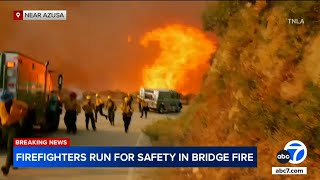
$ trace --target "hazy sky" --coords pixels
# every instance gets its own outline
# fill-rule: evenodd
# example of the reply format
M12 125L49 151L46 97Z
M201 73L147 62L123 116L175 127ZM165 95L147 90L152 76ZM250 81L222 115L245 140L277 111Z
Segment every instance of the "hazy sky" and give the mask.
M169 23L180 23L201 28L201 13L207 2L185 2L181 1L173 2L153 2L149 1L141 2L113 2L109 1L99 2L0 2L0 51L5 50L18 51L42 61L50 60L50 66L56 70L60 71L64 74L66 86L83 88L93 90L120 89L130 91L134 91L138 89L142 83L142 75L141 68L146 65L150 65L158 53L156 46L152 49L146 49L139 45L138 41L143 34L153 29ZM67 21L13 21L13 10L30 10L28 9L61 10L67 10ZM126 42L129 34L132 38L132 43Z

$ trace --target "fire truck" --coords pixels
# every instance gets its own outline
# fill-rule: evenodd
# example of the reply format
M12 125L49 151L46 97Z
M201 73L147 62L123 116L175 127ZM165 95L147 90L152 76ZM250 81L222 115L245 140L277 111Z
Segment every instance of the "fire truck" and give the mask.
M148 107L152 110L156 111L160 113L171 112L180 112L182 108L182 104L180 99L180 95L177 91L168 89L160 89L144 88L140 88L140 97L143 99L148 103Z
M0 94L4 89L12 93L16 99L21 100L25 102L29 105L29 111L28 115L31 115L32 123L31 121L32 127L36 126L40 127L40 129L48 131L53 131L58 130L59 122L47 122L45 117L48 96L50 91L55 90L53 86L52 77L52 73L48 68L49 62L43 63L25 55L21 53L17 52L11 52L7 51L5 52L0 52Z

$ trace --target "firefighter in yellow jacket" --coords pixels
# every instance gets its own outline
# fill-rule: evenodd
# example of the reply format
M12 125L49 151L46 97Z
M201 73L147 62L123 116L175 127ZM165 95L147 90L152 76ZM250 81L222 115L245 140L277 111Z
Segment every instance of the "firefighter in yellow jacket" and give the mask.
M108 116L103 113L103 109L105 105L103 101L100 97L99 94L96 94L96 100L95 107L96 105L95 116L95 120L97 123L98 114L99 112L101 116L104 116L108 121Z
M76 97L77 97L76 93L72 92L70 95L69 99L67 99L64 101L64 105L65 109L66 110L64 119L67 130L67 133L73 132L71 133L75 134L77 133L77 125L76 127L77 116L81 111L81 107L79 103L77 102Z
M1 96L0 111L0 115L2 127L2 133L4 138L7 142L7 156L5 165L2 166L1 169L4 175L8 175L10 167L13 165L13 144L14 138L20 137L19 136L21 128L21 123L22 121L25 117L27 113L28 109L28 105L24 102L13 99L13 95L9 92L5 90Z
M124 101L121 107L123 118L124 123L124 127L125 133L128 133L129 125L130 127L131 120L133 113L133 109L131 105L128 97L126 97L125 96Z
M111 98L111 96L108 96L108 98L106 108L107 108L109 121L112 126L114 126L115 112L117 109L117 107L115 103Z
M85 119L86 125L86 129L89 130L89 121L91 121L92 128L95 132L96 131L96 127L94 117L95 106L93 102L92 104L91 97L89 96L86 97L87 101L87 102L82 108L85 112Z
M139 110L140 113L142 110L142 99L138 94L137 99Z
M147 117L147 112L149 111L148 102L144 99L142 99L141 102L142 109L141 110L141 117L140 115L141 119L143 116L144 114L146 119Z

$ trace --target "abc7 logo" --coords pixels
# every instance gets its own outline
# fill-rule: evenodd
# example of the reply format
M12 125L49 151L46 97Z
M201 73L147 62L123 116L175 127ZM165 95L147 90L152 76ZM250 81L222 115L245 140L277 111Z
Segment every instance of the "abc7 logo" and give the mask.
M278 162L284 164L290 162L288 163L295 164L299 164L305 160L307 155L307 149L303 142L297 140L293 140L293 141L288 142L285 147L284 150L280 150L277 154L277 158Z

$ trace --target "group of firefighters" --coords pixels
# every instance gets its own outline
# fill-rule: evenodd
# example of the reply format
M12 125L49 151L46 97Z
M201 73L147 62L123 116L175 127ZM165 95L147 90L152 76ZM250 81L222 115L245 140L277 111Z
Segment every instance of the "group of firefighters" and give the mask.
M93 104L91 96L86 96L86 103L81 107L80 103L78 102L76 93L72 92L67 99L62 99L56 92L52 92L48 102L47 113L47 120L51 121L56 118L59 119L62 112L62 105L64 105L65 111L64 121L67 129L67 133L77 134L77 117L82 109L85 113L85 117L86 129L89 130L89 122L91 122L92 129L96 131L96 124L98 117L98 113L108 119L111 125L114 126L115 112L118 109L115 103L109 95L105 104L97 93ZM28 104L22 101L14 99L13 94L5 90L1 95L0 110L0 117L1 121L3 138L6 142L7 146L7 154L6 163L0 168L4 175L8 175L10 167L13 165L13 144L14 138L23 137L21 134L24 130L22 129L22 124L28 114ZM134 110L132 106L133 100L132 95L128 94L123 100L121 107L125 133L128 133L129 128ZM141 113L141 119L144 115L147 118L148 105L146 101L138 96L137 99L139 106L139 110ZM108 113L107 115L102 112L105 107Z
M97 122L98 114L99 113L107 119L109 119L110 125L113 126L114 126L115 111L116 111L117 107L115 103L111 98L109 95L106 104L105 104L99 96L100 95L96 94L96 101L95 105L92 101L91 95L86 97L87 102L82 107L85 113L86 129L89 130L89 121L91 121L92 128L95 132L96 128L95 122L96 123ZM103 113L103 108L106 107L108 112L108 114L107 115Z
M64 101L66 111L64 119L65 124L67 128L67 133L71 133L76 134L77 130L76 122L77 116L82 110L85 112L86 129L89 130L89 122L90 122L93 130L96 131L96 125L99 114L109 120L111 126L115 126L115 111L118 109L115 103L109 95L105 104L100 96L96 93L95 103L92 102L92 97L87 95L86 99L86 103L81 107L80 103L76 99L76 93L71 93L69 98ZM121 107L124 125L124 129L127 134L131 120L132 115L134 110L132 106L133 99L132 95L128 94L123 100ZM141 113L142 118L144 113L146 118L147 116L148 107L146 101L138 97L139 109ZM108 113L104 115L103 109L106 108Z

